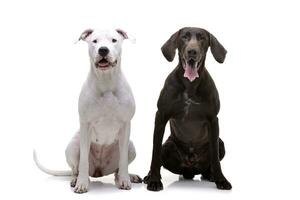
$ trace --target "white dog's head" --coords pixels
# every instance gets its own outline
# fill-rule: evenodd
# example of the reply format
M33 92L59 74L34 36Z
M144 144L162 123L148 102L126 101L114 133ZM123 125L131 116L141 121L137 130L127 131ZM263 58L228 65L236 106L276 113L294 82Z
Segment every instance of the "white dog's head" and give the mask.
M79 39L87 42L89 47L89 55L93 70L97 74L108 73L112 71L116 71L118 67L119 68L121 60L121 51L122 43L124 39L128 39L128 36L126 32L120 29L110 30L100 30L86 29L81 35Z

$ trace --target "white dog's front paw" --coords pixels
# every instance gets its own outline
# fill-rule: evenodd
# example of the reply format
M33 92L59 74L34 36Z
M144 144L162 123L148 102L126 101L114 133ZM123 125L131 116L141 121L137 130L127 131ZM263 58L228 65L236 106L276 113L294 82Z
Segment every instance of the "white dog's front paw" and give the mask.
M76 184L74 188L74 192L77 193L84 193L88 191L89 179L87 178L77 178Z
M131 188L131 183L129 175L125 176L121 176L117 175L115 180L116 184L119 189L130 190Z

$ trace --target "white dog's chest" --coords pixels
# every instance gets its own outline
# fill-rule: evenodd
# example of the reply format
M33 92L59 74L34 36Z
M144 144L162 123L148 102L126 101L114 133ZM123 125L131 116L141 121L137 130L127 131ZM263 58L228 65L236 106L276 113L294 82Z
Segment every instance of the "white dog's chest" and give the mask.
M115 96L111 96L109 97L105 96L98 99L99 101L95 102L91 105L90 110L88 113L89 117L91 120L90 127L91 141L100 144L107 144L107 145L111 144L118 139L118 135L121 128L123 124L121 120L122 115L119 111L123 106L119 104L120 100Z
M116 95L112 92L108 92L100 95L96 95L93 93L86 93L89 95L84 95L80 102L80 116L81 120L89 124L89 133L91 138L91 142L99 144L104 144L108 145L111 144L117 140L121 129L124 125L126 121L130 120L133 115L134 111L134 102L130 100L131 101L126 101L126 96Z
M118 139L118 135L122 124L118 120L111 118L100 118L91 125L91 141L98 144L107 144L107 145L111 144Z

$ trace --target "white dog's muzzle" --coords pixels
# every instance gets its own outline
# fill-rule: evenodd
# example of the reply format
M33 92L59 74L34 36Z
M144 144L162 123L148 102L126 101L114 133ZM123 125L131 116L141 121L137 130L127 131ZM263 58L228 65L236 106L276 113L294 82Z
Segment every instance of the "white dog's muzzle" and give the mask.
M117 59L113 59L112 57L108 56L105 57L99 56L94 64L96 68L103 70L106 70L117 65Z

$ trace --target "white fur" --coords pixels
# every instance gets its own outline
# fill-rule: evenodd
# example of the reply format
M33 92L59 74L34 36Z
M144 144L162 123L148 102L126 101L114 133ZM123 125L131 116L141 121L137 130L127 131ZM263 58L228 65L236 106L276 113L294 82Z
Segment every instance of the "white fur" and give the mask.
M96 168L101 169L101 176L115 172L117 186L122 189L131 189L130 177L128 173L128 164L135 158L135 152L133 144L129 141L130 129L130 123L135 111L135 104L133 95L129 86L121 70L121 46L124 38L114 30L104 31L94 31L89 36L81 38L88 43L90 60L90 71L81 91L78 104L80 123L80 129L70 142L66 150L66 159L72 170L73 178L71 184L75 184L74 192L81 193L88 191L89 177L96 173ZM101 59L98 53L98 49L104 46L110 50L107 59L113 63L117 62L115 66L111 66L107 69L96 68L95 62ZM40 165L35 156L35 160L40 169L47 173L55 175L70 175L70 172L49 170ZM110 148L117 152L109 154L104 152ZM116 38L117 42L111 40ZM94 43L95 39L98 43ZM106 165L105 163L111 163Z

